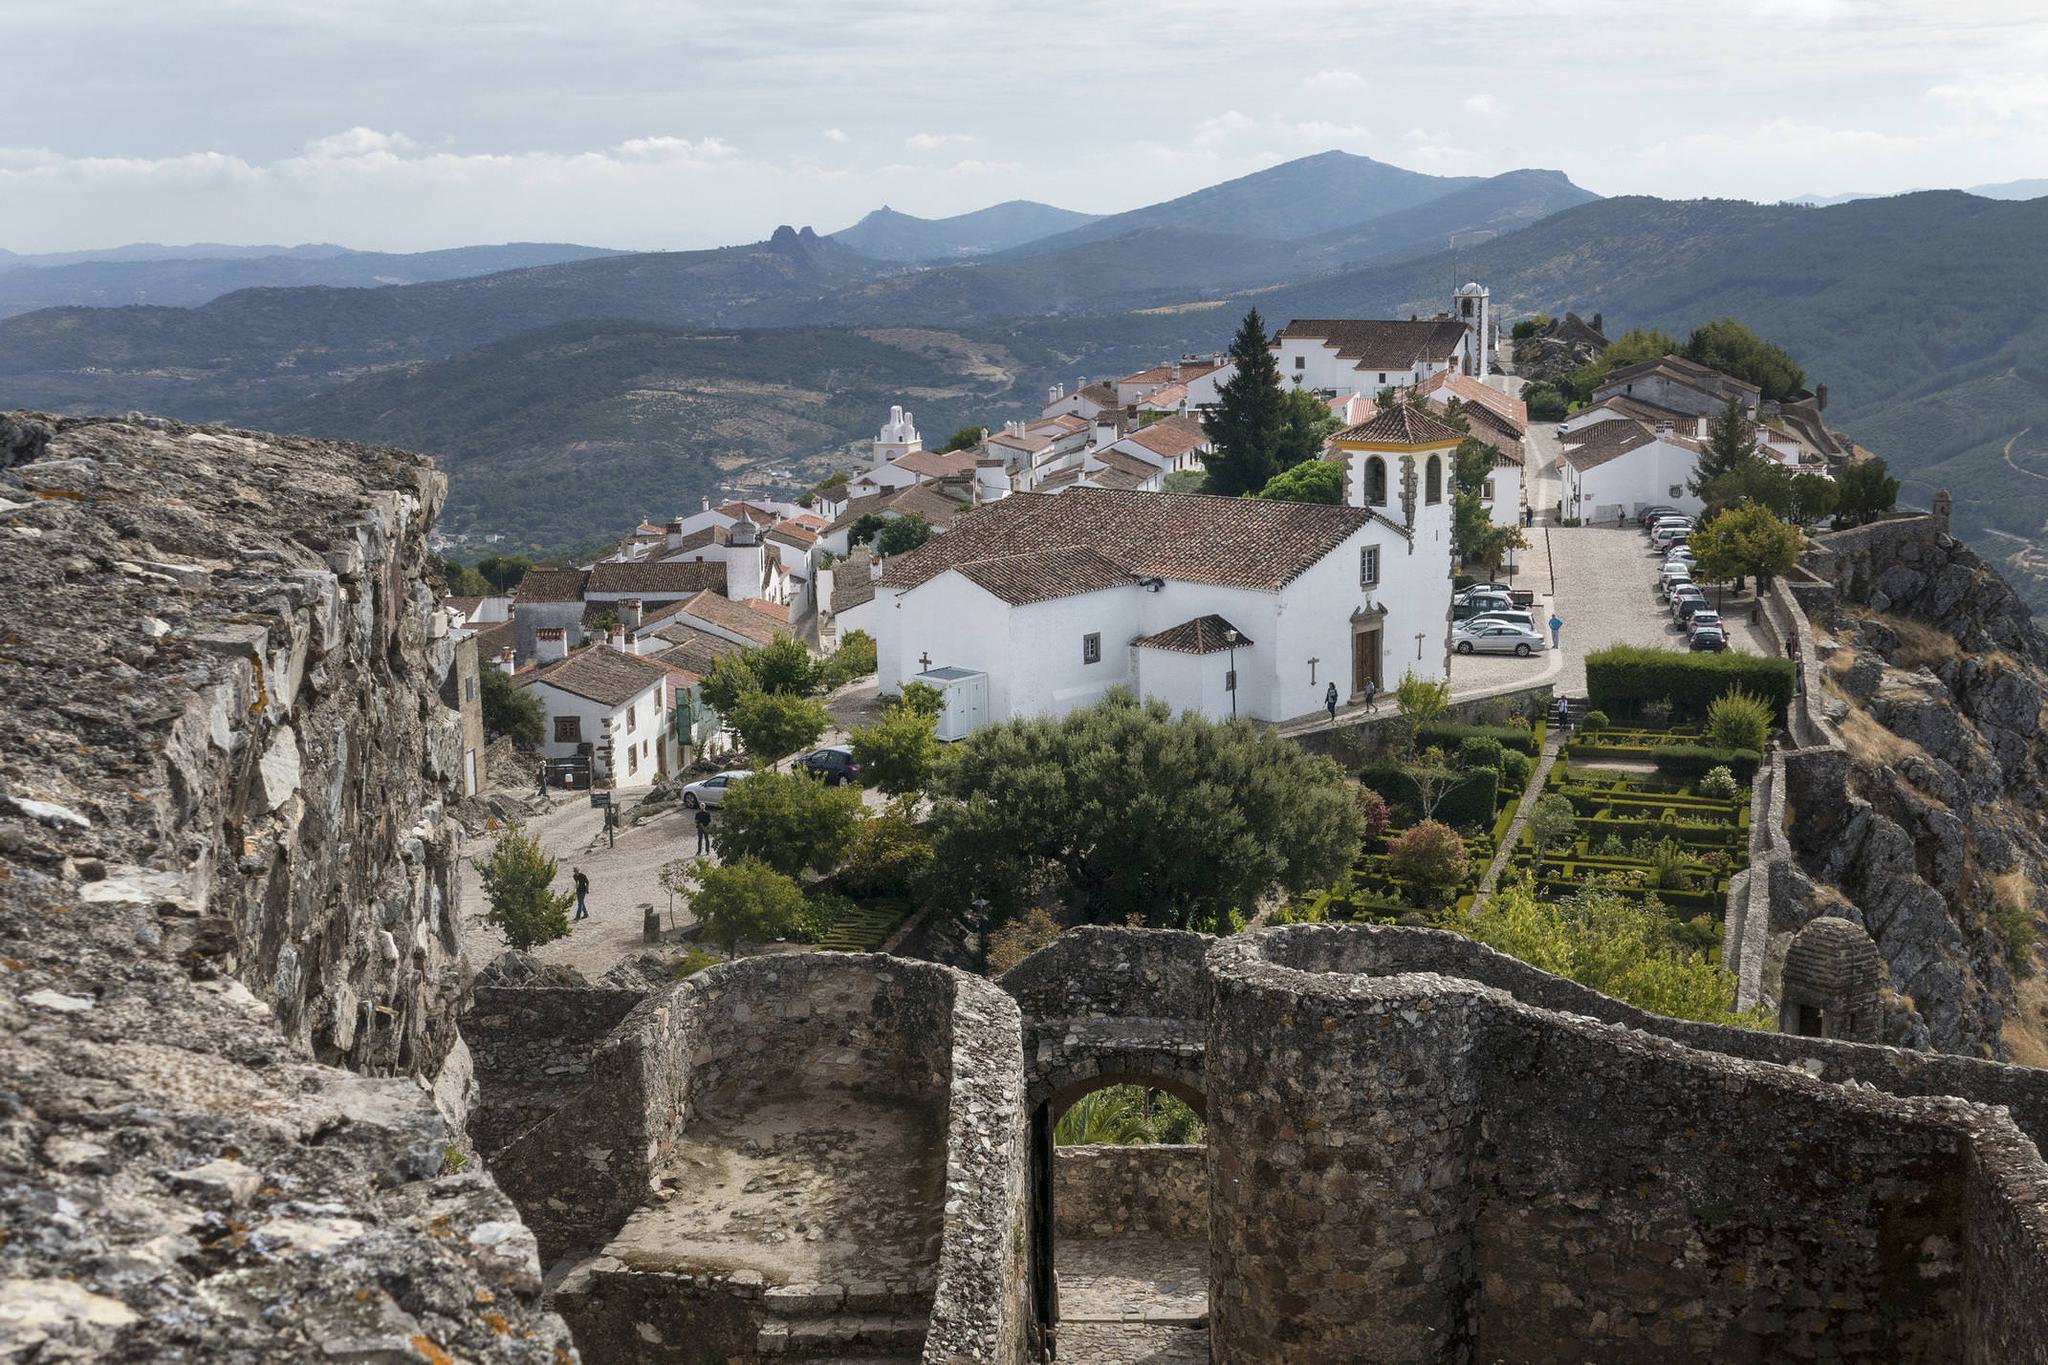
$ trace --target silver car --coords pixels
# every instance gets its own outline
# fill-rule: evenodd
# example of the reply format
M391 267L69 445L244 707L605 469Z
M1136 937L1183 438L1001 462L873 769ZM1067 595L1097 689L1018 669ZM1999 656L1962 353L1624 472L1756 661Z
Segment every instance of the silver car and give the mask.
M1454 627L1452 634L1453 649L1459 654L1500 653L1526 657L1547 647L1545 639L1534 630L1507 624L1476 625L1470 621Z
M687 785L683 789L681 801L686 808L716 808L721 806L727 792L731 786L752 775L751 770L729 770Z
M1525 610L1509 610L1505 611L1490 611L1470 618L1459 624L1471 630L1486 625L1512 625L1533 632L1537 626L1533 613Z

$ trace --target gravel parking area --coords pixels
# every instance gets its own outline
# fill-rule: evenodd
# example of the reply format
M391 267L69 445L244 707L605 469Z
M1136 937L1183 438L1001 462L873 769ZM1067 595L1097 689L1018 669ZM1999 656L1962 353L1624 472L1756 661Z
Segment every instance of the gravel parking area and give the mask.
M1609 527L1547 528L1547 552L1556 590L1553 602L1538 601L1538 622L1546 620L1552 605L1564 623L1559 650L1527 660L1501 656L1454 656L1451 672L1454 698L1549 681L1563 695L1585 695L1585 654L1616 643L1683 649L1686 637L1655 590L1658 563L1640 530ZM1753 590L1726 596L1725 610L1731 648L1753 653L1768 652L1748 623L1755 599Z

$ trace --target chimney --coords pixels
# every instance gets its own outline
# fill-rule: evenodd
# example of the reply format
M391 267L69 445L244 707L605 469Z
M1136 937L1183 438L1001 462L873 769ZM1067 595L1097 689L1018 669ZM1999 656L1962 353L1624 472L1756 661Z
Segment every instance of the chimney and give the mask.
M762 596L763 547L758 529L751 520L743 518L731 528L726 561L726 597L736 602Z
M879 553L870 557L868 568L870 581L878 581L882 574L883 566L883 558Z
M644 611L643 599L629 598L620 602L617 607L618 618L624 626L635 629L639 627L643 619Z
M1181 361L1177 360L1172 363L1170 370L1170 381L1174 383L1179 383L1182 378L1182 365Z
M1818 383L1814 389L1814 397L1817 410L1822 412L1826 409L1828 398L1828 389L1826 383Z
M1593 315L1590 325L1591 329L1597 333L1604 335L1603 317L1602 313L1597 312Z
M615 622L611 628L607 644L614 650L620 652L625 652L626 642L624 627Z
M565 658L568 650L566 628L555 627L536 630L537 662L544 666Z
M682 519L678 518L670 521L667 525L665 535L665 543L667 548L672 550L678 548L685 537Z
M700 500L701 505L700 510L705 511L711 510L711 504L708 496L704 496Z
M496 665L500 672L509 675L516 673L516 652L513 646L506 646L500 649Z

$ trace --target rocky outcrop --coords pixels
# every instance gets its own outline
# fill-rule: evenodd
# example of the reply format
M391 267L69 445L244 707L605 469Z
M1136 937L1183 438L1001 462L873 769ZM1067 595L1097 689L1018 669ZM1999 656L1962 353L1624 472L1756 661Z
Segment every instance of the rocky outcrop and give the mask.
M2048 846L2041 819L2048 806L2048 763L2040 750L2043 699L2048 696L2048 642L2010 586L1931 518L1914 516L1815 539L1804 565L1833 588L1832 599L1809 607L1824 668L1824 709L1844 735L1847 762L1796 753L1790 763L1792 835L1806 872L1823 884L1806 898L1810 911L1843 914L1865 925L1886 959L1892 991L1890 1038L2001 1058L2015 970L2029 971L2037 935L2037 888L2048 883Z
M300 1358L542 1361L569 1347L561 1322L540 1307L536 1246L509 1203L463 1147L469 1059L454 1026L465 977L452 883L458 836L443 815L459 758L459 720L437 700L454 652L434 623L424 538L445 486L425 460L402 452L145 420L76 420L14 413L0 429L0 1049L0 1349L57 1358L242 1361Z

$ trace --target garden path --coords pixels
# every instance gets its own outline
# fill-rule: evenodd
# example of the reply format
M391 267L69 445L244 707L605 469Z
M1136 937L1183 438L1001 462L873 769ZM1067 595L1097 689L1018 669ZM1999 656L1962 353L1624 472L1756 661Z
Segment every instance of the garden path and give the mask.
M1557 729L1546 736L1526 789L1495 854L1474 895L1471 912L1475 913L1481 909L1494 889L1502 872L1508 864L1535 803L1542 795L1565 738L1565 732Z

